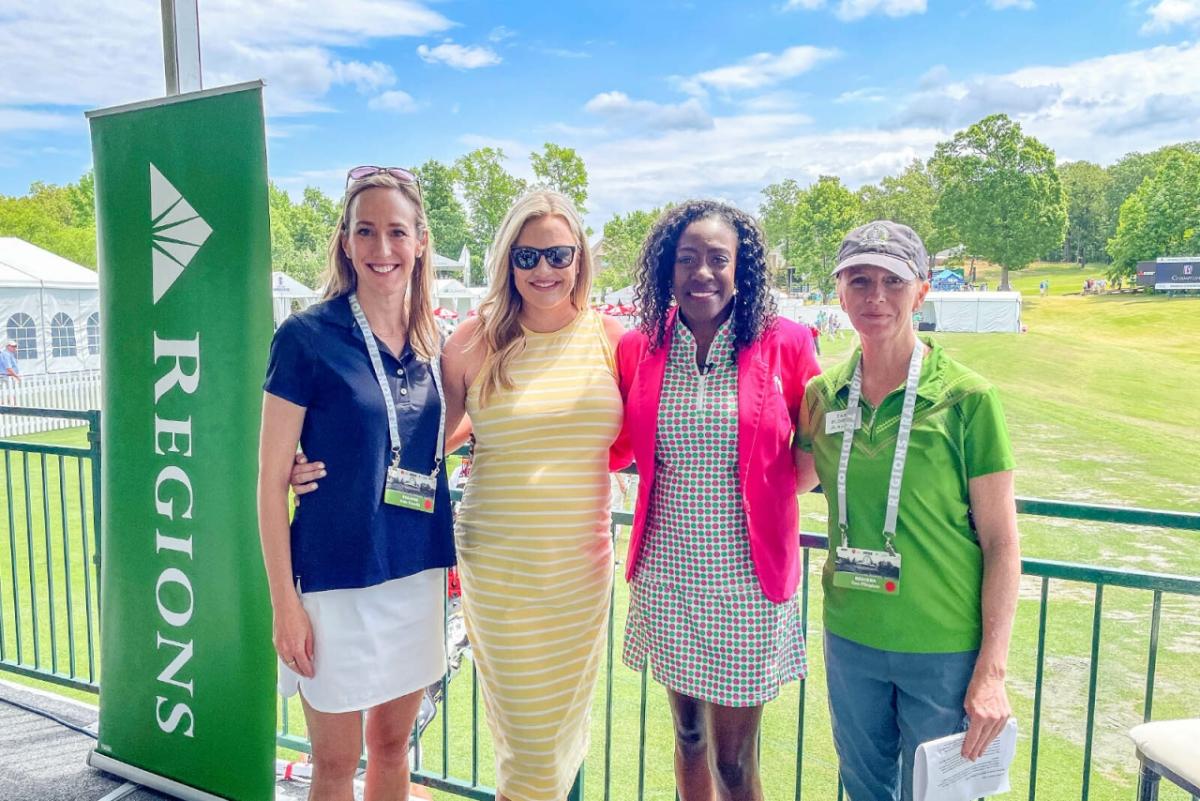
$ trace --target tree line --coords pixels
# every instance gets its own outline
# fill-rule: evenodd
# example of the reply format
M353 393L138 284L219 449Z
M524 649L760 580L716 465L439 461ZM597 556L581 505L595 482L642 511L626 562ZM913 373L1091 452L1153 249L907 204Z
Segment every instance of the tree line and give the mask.
M966 259L982 258L1003 267L1002 285L1007 285L1008 271L1022 269L1038 259L1105 263L1109 278L1131 278L1139 260L1200 252L1200 141L1171 145L1149 153L1129 153L1107 168L1084 160L1057 165L1054 152L1004 115L991 115L937 146L928 161L915 160L900 173L852 192L836 176L823 176L806 188L789 179L764 188L760 219L772 245L779 248L800 277L828 290L828 272L843 233L858 224L882 217L904 223L918 231L931 253L962 246Z
M1131 278L1137 262L1161 256L1200 254L1200 140L1167 146L1149 153L1129 153L1107 168L1084 160L1057 165L1054 152L1005 115L991 115L937 145L929 160L915 160L899 173L853 191L836 176L822 176L806 186L791 178L764 187L758 214L770 244L784 259L795 281L829 290L829 271L845 231L872 219L886 218L911 225L932 253L961 246L966 258L982 258L1003 267L1003 286L1009 273L1040 259L1106 263L1109 278ZM450 164L432 160L411 168L419 177L436 251L453 259L467 245L471 255L472 284L483 283L483 258L508 207L531 185L504 169L505 155L501 148L485 147L468 152ZM17 236L88 267L96 267L94 184L91 172L63 187L36 181L25 196L0 196L0 236ZM311 186L295 201L273 181L269 187L273 267L315 288L327 260L328 236L338 221L338 202ZM615 213L604 225L597 286L612 289L633 283L639 249L661 208ZM582 213L588 198L588 173L583 160L574 149L547 142L529 156L535 185L557 189L570 197Z

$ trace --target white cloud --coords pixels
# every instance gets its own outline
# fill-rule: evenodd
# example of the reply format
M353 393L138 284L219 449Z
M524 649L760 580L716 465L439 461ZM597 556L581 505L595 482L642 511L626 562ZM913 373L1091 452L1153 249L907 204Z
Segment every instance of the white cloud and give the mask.
M1133 150L1150 150L1165 144L1196 138L1195 120L1200 114L1195 75L1200 75L1200 44L1183 44L1110 55L1063 66L1032 66L1004 74L953 81L946 72L937 76L942 85L924 84L924 88L912 94L891 124L930 127L951 133L990 113L1005 112L1021 123L1024 129L1055 150L1060 160L1086 159L1106 164Z
M358 91L366 93L394 84L396 79L395 74L389 66L379 62L372 62L368 64L355 61L353 62L334 62L332 66L334 83L345 84L354 84Z
M891 121L902 126L912 125L950 128L966 125L992 113L1004 113L1014 116L1037 112L1055 103L1062 95L1062 88L1054 83L1040 84L1015 80L1005 76L983 76L960 82L952 82L942 87L919 92L909 97L905 106Z
M204 0L200 25L206 87L258 78L266 79L268 112L274 115L329 110L323 98L334 85L352 85L366 94L395 83L395 76L387 65L339 58L330 48L361 45L374 40L427 35L448 30L455 24L423 3L410 0L341 0L337 5L315 0ZM0 85L0 105L100 107L161 95L164 87L161 63L161 26L156 9L118 0L5 0L0 19ZM80 42L86 46L64 47L63 42Z
M1003 10L1011 8L1015 8L1021 10L1031 10L1035 8L1034 0L988 0L988 5L995 10Z
M1164 32L1178 25L1200 23L1200 0L1159 0L1148 8L1149 19L1142 27L1143 33Z
M701 95L710 89L722 92L751 90L776 84L809 71L822 62L840 55L837 50L807 46L794 46L777 53L761 52L748 57L735 64L706 71L687 77L674 79L678 86L688 93Z
M487 36L488 40L494 43L498 43L517 36L517 32L503 25L499 25L492 29Z
M429 63L442 63L457 69L474 69L497 65L502 62L501 57L494 51L489 48L481 46L467 46L456 44L452 42L446 42L431 48L426 45L420 45L417 49L418 55L425 61Z
M802 96L794 92L784 91L771 91L747 97L738 103L738 107L745 112L765 113L784 112L794 111L800 107Z
M0 132L21 130L28 131L39 131L60 130L83 126L83 121L80 117L16 108L0 107Z
M855 90L844 92L837 97L833 102L840 104L879 103L887 99L887 95L884 90L878 87L866 87Z
M388 111L398 113L411 113L417 111L420 106L408 93L400 90L390 90L370 99L367 106L373 110Z
M661 104L647 100L635 100L619 90L597 94L584 105L584 111L604 117L620 125L630 125L641 128L663 130L701 130L713 127L713 120L697 99L693 98L678 104Z
M538 47L537 51L545 54L562 58L575 59L580 59L591 58L591 53L585 51L562 48L542 48Z
M940 136L939 132L906 129L810 131L810 118L797 114L743 114L714 118L714 127L701 131L671 131L664 134L631 136L578 148L589 170L589 221L596 227L612 214L638 208L648 208L693 197L718 197L734 203L756 214L763 186L791 177L806 185L824 173L839 175L848 185L857 186L900 171L914 158L928 158Z
M901 171L913 158L928 159L937 143L951 137L956 130L996 111L1007 111L1030 133L1055 150L1060 161L1084 159L1107 165L1131 150L1148 151L1166 144L1196 138L1195 120L1200 118L1200 98L1195 91L1195 76L1200 74L1200 44L1156 48L1092 59L1064 66L1031 67L1004 74L955 79L946 68L938 68L918 81L903 108L908 119L894 119L874 128L817 128L809 118L797 113L748 112L713 118L713 127L700 130L626 131L622 135L572 142L588 166L590 180L589 223L598 227L611 215L693 196L721 197L756 213L763 186L790 177L805 185L823 174L837 175L852 188Z
M924 13L927 9L927 0L838 0L834 13L842 21L854 21L876 13L892 17L897 17ZM787 0L783 8L785 11L794 10L818 10L826 5L825 0ZM1015 2L1012 0L998 0L1002 2ZM1017 2L1026 2L1029 0L1015 0Z

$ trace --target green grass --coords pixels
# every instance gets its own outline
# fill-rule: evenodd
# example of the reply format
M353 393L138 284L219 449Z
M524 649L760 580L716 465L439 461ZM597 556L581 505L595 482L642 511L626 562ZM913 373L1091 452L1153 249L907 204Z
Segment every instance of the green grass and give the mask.
M1025 334L936 335L949 353L995 382L1004 402L1018 464L1017 489L1024 496L1194 511L1200 503L1200 456L1195 433L1200 427L1194 342L1200 337L1200 300L1139 295L1079 296L1081 280L1104 273L1096 266L1036 265L1011 277L1024 296ZM1037 798L1054 801L1080 798L1093 610L1093 588L1074 582L1051 582ZM1105 590L1090 797L1100 801L1134 796L1135 760L1124 731L1141 720L1149 634L1150 592ZM1023 517L1020 522L1025 556L1200 577L1197 533ZM606 726L611 726L611 798L636 798L640 741L641 677L619 663L628 596L623 579L615 584L611 722L606 715L605 675L601 677L593 709L592 745L586 772L587 799L602 799ZM1155 718L1194 716L1200 702L1195 676L1200 653L1200 598L1164 597L1154 705ZM810 568L809 651L803 777L806 798L833 799L837 772L824 697L818 571L825 555L814 552ZM1027 796L1040 584L1024 579L1010 662L1009 692L1022 732L1013 774L1014 798ZM768 799L792 798L800 685L792 684L767 709L762 740L764 780ZM673 800L671 723L662 688L650 680L646 695L645 798ZM449 711L450 775L471 778L472 726L470 664L451 683ZM440 773L444 716L440 714L424 738L423 767ZM477 742L479 781L494 785L489 735L480 711ZM8 609L8 568L7 513L0 505L0 607ZM805 531L825 531L825 501L815 496L803 500ZM845 357L853 345L852 335L823 343L825 366ZM303 718L295 700L288 712L293 732L303 731ZM41 506L34 506L34 544L39 549ZM1052 282L1049 297L1039 298L1036 285L1045 276ZM983 265L978 276L995 287L999 276ZM1163 801L1182 801L1186 797L1163 787ZM23 521L17 520L18 549L26 536ZM55 465L49 465L50 486L56 487ZM30 484L39 487L35 459ZM44 575L44 561L36 561L35 575ZM616 550L624 558L624 531ZM39 610L39 625L47 627L46 613Z

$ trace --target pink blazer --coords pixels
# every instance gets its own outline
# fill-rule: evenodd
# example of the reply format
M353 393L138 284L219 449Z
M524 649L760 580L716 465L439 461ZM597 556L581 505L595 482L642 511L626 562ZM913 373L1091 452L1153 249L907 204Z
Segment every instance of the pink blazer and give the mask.
M777 604L791 599L796 591L800 572L796 477L791 447L806 382L819 372L810 330L780 317L761 337L738 354L738 472L755 571L764 595ZM668 354L676 318L673 314L669 320L664 348L651 349L649 339L639 331L630 331L621 339L617 352L620 390L625 404L624 424L612 451L613 469L636 461L640 481L627 562L626 579L632 579L642 546L655 477L655 452L660 401Z

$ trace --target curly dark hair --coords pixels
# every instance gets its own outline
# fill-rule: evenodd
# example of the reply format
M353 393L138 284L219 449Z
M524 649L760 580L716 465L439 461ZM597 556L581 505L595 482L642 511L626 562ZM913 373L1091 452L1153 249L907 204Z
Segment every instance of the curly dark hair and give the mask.
M661 348L665 341L669 309L673 303L672 288L676 251L680 237L688 225L700 219L717 218L728 223L736 233L738 241L736 257L734 306L732 328L735 355L758 338L771 326L777 315L777 306L770 289L770 277L766 257L766 239L757 222L748 214L727 204L709 200L692 200L666 209L655 223L642 248L638 264L635 302L641 314L640 330L650 339L653 348Z

